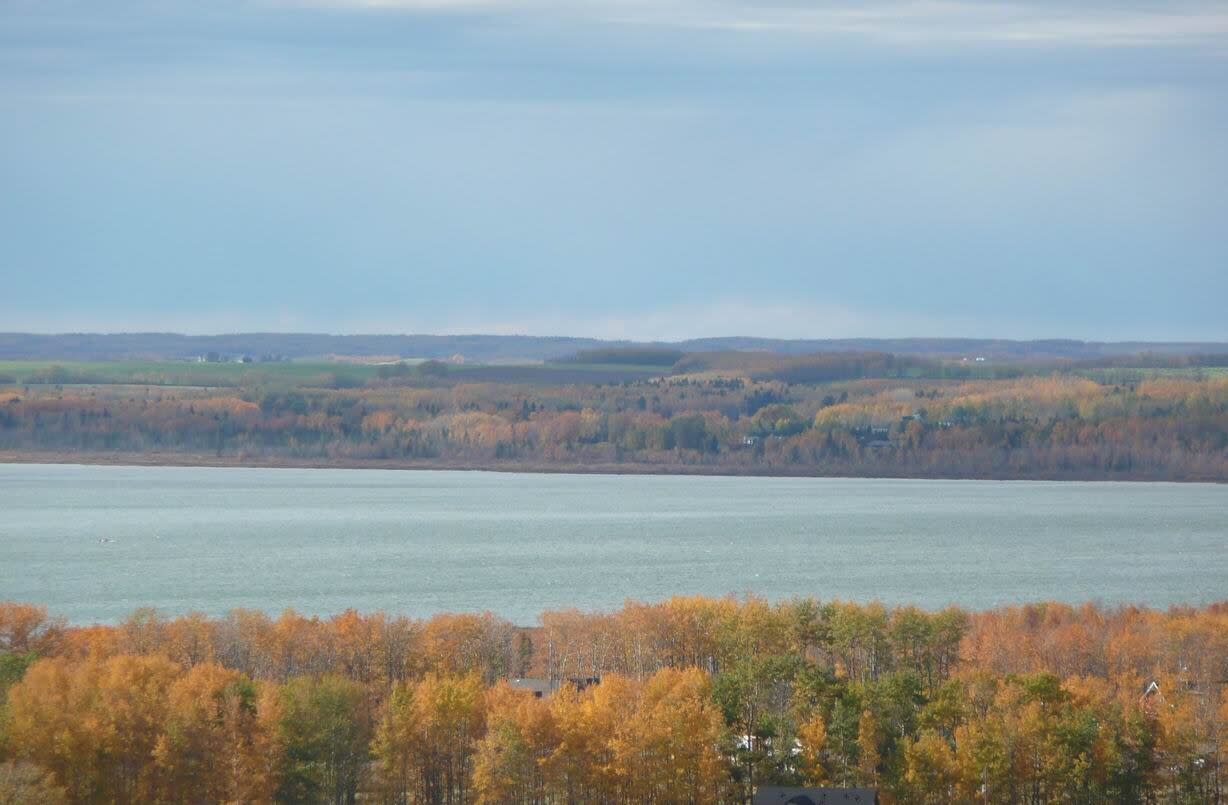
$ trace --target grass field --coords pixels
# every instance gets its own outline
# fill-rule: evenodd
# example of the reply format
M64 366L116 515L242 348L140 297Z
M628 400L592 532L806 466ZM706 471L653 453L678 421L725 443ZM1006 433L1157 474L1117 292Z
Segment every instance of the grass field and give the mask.
M380 365L324 360L254 363L202 363L177 361L18 361L0 361L0 385L110 385L345 388L362 386L379 378ZM407 377L410 383L448 385L460 382L541 385L605 384L648 379L671 374L671 370L662 366L563 362L536 364L472 364L450 365L442 376L423 381L412 369ZM1228 367L1192 367L1172 368L1118 367L1078 369L1071 372L1103 384L1123 384L1159 377L1206 379L1228 377ZM992 379L1019 375L1018 368L980 365L973 367L957 367L971 379ZM907 369L899 377L915 379L932 376L919 369ZM1049 375L1053 368L1023 372ZM732 370L705 374L741 374Z
M352 384L360 384L375 376L377 367L336 362L230 363L209 363L133 361L66 362L50 361L0 361L0 378L23 384L130 384L183 386L322 385L348 381Z
M35 385L131 385L255 387L264 386L347 387L360 386L378 377L380 366L336 361L307 361L252 363L204 363L163 361L0 361L0 384ZM529 365L486 365L468 364L448 367L445 374L432 383L467 382L517 383L537 385L598 384L648 378L662 374L662 367L560 363Z

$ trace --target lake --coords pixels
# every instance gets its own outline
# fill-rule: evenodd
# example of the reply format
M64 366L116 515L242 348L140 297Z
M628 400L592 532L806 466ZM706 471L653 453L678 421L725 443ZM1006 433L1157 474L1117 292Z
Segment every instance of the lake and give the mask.
M493 611L526 625L551 608L611 609L629 598L653 601L676 594L759 594L775 600L797 595L939 607L953 603L973 608L1044 599L1148 604L1203 603L1228 597L1228 486L1198 484L965 481L569 475L428 471L140 467L0 464L0 598L40 603L73 622L117 621L139 606L152 606L169 614L198 610L217 615L235 607L329 615L351 607L424 616L441 611Z

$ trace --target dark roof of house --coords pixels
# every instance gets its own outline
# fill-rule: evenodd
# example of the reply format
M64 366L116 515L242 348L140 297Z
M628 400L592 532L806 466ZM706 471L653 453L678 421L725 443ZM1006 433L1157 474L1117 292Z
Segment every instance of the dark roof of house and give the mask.
M875 805L878 801L876 789L866 788L796 787L768 786L759 786L756 791L753 800L753 805Z

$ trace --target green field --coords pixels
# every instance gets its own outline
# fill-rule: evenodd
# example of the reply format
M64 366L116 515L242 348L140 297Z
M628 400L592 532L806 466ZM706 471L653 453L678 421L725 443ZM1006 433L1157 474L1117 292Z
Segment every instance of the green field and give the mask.
M377 367L373 366L335 362L206 363L159 361L90 361L86 362L42 361L0 361L0 381L22 384L123 384L185 386L326 385L337 385L337 381L360 384L375 376Z
M356 387L378 378L381 366L318 360L312 361L237 363L202 363L182 361L0 361L0 385L130 385L216 387ZM554 363L529 365L492 365L470 364L448 366L444 374L431 382L484 382L544 384L604 383L638 379L662 374L662 367L601 364Z
M379 379L382 366L319 359L283 362L221 363L139 360L107 361L0 361L0 385L129 385L251 388L258 387L346 388L362 386ZM408 358L405 380L413 384L498 383L532 385L602 384L640 380L672 374L671 369L662 366L603 363L475 364L448 365L442 375L423 379L413 367L422 361ZM1203 379L1228 377L1228 367L1116 367L1067 370L1105 385L1124 384L1160 377ZM1036 368L993 364L955 365L949 374L939 369L936 376L954 379L988 379L1055 372L1055 367ZM918 379L936 375L919 367L908 367L895 377Z

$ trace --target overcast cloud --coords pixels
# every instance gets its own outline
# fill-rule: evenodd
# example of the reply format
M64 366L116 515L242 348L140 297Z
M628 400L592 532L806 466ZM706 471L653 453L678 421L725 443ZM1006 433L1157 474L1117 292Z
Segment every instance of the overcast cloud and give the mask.
M347 332L513 332L658 339L735 334L793 337L970 336L1228 340L1228 193L1228 10L1223 3L991 2L740 3L693 0L384 0L171 2L3 0L0 17L0 330L301 330Z

